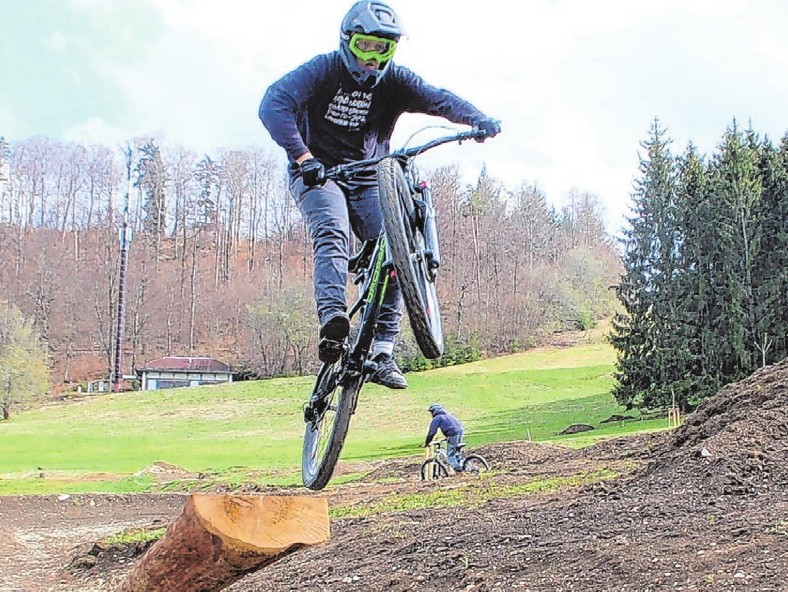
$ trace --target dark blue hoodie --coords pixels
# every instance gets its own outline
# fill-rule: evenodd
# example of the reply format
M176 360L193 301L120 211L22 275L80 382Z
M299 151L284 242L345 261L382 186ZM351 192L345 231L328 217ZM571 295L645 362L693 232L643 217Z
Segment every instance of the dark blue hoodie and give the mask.
M455 436L464 432L464 427L461 421L451 414L444 410L440 410L435 413L429 427L425 442L425 445L428 445L436 434L439 428L446 437Z
M259 117L275 141L286 150L290 163L290 172L293 176L298 170L295 160L308 151L327 167L390 153L390 140L397 119L404 112L422 113L443 117L454 123L471 125L485 115L472 105L448 91L431 86L407 68L392 64L377 85L368 89L360 87L347 70L339 51L318 56L287 74L269 87L260 104Z

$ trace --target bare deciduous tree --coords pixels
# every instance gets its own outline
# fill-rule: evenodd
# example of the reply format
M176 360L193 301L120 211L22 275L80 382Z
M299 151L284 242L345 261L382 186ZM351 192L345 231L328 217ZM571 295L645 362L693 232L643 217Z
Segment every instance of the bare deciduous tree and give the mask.
M26 403L31 399L45 393L48 387L49 377L47 363L48 356L38 334L16 306L0 301L0 408L4 420L10 420L12 406Z

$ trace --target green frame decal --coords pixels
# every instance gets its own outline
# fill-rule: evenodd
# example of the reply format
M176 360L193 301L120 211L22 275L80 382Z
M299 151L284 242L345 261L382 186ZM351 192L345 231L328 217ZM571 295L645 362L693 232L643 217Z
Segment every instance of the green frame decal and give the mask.
M376 264L371 279L370 289L367 295L366 302L370 305L374 300L377 286L379 285L380 276L385 259L386 253L386 238L384 234L380 239ZM384 281L380 296L380 302L382 302L388 283L388 275Z

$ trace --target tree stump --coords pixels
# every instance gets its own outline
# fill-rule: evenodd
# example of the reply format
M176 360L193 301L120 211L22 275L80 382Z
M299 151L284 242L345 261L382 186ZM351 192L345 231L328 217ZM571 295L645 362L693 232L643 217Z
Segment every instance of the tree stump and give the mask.
M164 536L158 541L138 560L117 592L218 592L247 574L254 572L300 548L321 545L329 540L329 525L327 499L307 496L282 497L270 496L192 495L188 499L180 515L167 529Z

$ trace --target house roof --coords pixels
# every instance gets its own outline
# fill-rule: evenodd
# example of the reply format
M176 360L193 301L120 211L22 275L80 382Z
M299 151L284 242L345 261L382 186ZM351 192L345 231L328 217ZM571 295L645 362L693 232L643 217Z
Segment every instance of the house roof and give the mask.
M213 358L201 357L165 357L148 362L144 365L137 368L137 372L148 371L193 372L232 373L231 367Z

